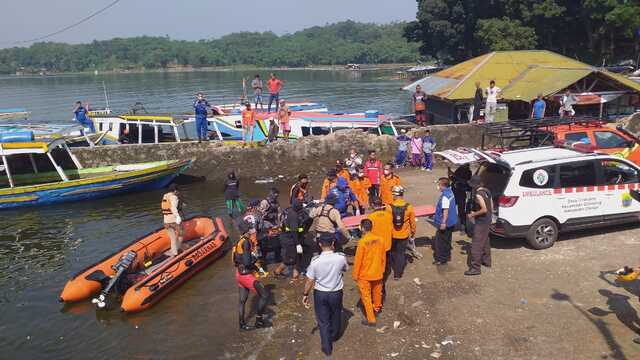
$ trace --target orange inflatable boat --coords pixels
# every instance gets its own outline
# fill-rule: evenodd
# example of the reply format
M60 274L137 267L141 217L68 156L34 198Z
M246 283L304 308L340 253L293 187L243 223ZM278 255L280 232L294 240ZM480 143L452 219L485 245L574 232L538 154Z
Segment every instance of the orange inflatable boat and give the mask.
M123 294L121 310L127 312L135 312L147 309L185 281L223 255L223 246L227 239L228 235L220 218L196 217L183 221L184 238L181 253L175 257L164 254L170 249L170 241L167 231L163 228L149 234L131 243L122 249L98 262L82 270L67 282L60 296L61 302L75 302L89 299L100 294L93 302L99 304L99 308L104 306L105 297L112 288Z

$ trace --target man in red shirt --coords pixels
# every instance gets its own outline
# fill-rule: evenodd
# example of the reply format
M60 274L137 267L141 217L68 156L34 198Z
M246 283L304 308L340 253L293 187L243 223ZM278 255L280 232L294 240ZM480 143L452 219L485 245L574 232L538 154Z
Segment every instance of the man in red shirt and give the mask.
M371 183L371 187L369 189L369 199L371 200L375 197L379 197L380 181L383 169L382 168L382 164L380 160L377 160L375 150L369 150L368 155L368 159L364 165L364 172L365 176L369 179Z
M277 113L279 109L279 98L280 92L283 86L283 82L279 79L278 79L274 73L271 73L271 77L267 84L268 89L270 94L269 98L268 111L270 114L272 104L275 100L275 112Z

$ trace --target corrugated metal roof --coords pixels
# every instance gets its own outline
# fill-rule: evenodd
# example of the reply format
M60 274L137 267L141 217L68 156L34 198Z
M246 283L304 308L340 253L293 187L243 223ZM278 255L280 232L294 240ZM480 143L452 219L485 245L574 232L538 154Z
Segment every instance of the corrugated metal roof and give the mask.
M429 95L436 95L444 89L449 88L453 85L457 84L459 82L456 80L432 75L419 80L403 88L403 89L408 91L415 92L416 86L420 85L423 91Z
M529 101L533 99L540 93L546 96L563 89L594 72L599 72L631 89L640 92L640 84L617 74L602 70L559 54L544 50L492 52L466 61L441 71L407 86L406 90L415 91L415 85L420 84L428 94L451 100L468 100L474 98L475 88L475 83L479 81L483 88L487 87L490 80L495 80L497 86L503 89L503 98L510 100L520 100Z
M504 100L518 100L529 101L536 98L540 92L545 96L559 91L587 76L592 72L590 69L564 69L540 67L530 67L503 89L502 96Z

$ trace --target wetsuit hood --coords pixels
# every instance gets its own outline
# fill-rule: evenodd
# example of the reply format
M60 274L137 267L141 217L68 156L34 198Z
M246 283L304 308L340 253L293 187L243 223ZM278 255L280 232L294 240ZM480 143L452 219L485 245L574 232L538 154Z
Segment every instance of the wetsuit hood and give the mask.
M336 184L336 186L339 190L344 191L348 186L348 181L343 177L338 177Z

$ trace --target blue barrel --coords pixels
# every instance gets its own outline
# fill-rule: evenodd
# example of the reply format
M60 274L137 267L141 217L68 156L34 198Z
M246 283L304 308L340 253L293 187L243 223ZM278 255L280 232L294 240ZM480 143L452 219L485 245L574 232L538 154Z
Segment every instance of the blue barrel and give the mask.
M377 119L380 113L376 110L369 110L365 112L365 118L372 119Z
M32 131L24 130L20 131L0 132L0 143L23 142L28 142L33 141L34 135Z

